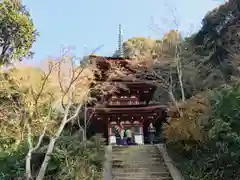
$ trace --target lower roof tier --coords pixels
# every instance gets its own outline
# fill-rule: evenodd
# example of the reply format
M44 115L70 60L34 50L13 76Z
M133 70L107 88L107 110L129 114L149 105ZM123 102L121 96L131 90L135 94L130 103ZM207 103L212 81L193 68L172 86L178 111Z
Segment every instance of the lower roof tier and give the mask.
M149 106L135 107L131 107L113 108L91 107L87 108L87 112L88 116L92 116L93 113L95 117L96 116L100 116L117 115L122 115L126 116L130 115L134 115L141 114L139 115L148 114L152 114L162 112L167 110L166 107L167 106L157 105L147 105Z
M150 112L158 110L166 110L166 106L160 105L146 105L148 106L143 106L127 107L116 107L118 108L114 107L87 107L88 111L100 112L105 113L122 113L126 112L127 113L144 112Z
M141 107L123 108L88 108L87 111L87 115L90 119L103 120L119 120L123 119L132 120L151 120L156 119L160 117L165 116L164 114L166 111L166 107L164 106L156 105L152 106L154 105L150 106Z

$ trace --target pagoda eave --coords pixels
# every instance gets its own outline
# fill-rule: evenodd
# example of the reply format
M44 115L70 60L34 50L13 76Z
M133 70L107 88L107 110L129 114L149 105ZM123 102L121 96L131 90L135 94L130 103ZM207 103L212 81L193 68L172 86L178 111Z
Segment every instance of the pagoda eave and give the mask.
M89 58L96 58L96 60L101 61L114 61L118 60L119 61L123 61L130 60L130 58L128 57L113 57L101 56L93 55L89 55Z
M104 114L111 113L129 113L140 112L142 113L155 111L162 110L166 110L166 106L160 105L147 105L149 106L141 107L130 107L132 108L126 107L118 107L120 108L112 107L89 107L88 110L89 112L104 113Z
M121 121L128 121L131 123L137 121L140 123L153 121L157 121L157 120L162 118L164 113L165 111L166 113L166 106L158 105L153 105L149 106L141 107L136 107L126 108L128 107L122 108L103 108L91 107L87 109L87 116L93 120L101 121L106 122L113 122L113 121L118 123Z

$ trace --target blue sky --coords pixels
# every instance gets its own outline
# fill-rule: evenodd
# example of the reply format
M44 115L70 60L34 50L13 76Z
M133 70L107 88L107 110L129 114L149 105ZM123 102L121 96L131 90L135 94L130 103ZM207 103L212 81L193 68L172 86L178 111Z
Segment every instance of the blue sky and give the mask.
M31 14L36 27L41 34L32 48L35 53L34 59L30 61L35 64L50 56L60 56L61 47L66 46L71 46L76 49L71 52L78 56L86 55L99 46L104 45L96 54L111 56L117 47L118 24L122 24L124 33L124 40L133 37L150 37L155 39L159 38L166 32L174 26L172 15L174 9L179 25L179 29L186 33L197 30L201 24L201 20L208 11L223 3L221 0L202 0L198 1L194 0L120 0L94 0L72 0L68 1L50 0L23 0L22 2L27 6Z

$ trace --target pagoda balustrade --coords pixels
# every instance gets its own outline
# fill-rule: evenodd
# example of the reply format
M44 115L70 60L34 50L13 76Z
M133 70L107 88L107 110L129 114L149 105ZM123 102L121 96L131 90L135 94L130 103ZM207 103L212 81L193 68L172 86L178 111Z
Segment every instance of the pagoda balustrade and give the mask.
M153 86L151 84L147 84L143 82L131 82L133 83L127 82L128 83L123 82L119 82L117 83L121 83L124 88L120 88L113 94L111 94L106 97L106 101L109 107L110 106L126 106L133 105L131 106L142 105L147 105L152 98L155 91L155 87L151 87Z
M116 97L118 96L112 96L108 101L108 105L111 106L118 106L121 105L119 106L123 105L121 106L135 105L139 105L140 103L139 98L134 95L130 95L132 96L122 96Z

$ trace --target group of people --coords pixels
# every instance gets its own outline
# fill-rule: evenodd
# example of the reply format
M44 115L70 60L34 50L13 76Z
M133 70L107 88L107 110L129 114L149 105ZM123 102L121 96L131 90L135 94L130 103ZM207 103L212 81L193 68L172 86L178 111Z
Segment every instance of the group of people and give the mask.
M134 133L132 129L130 128L125 129L123 125L122 124L121 122L120 125L121 126L115 126L116 129L119 134L120 138L120 140L119 144L122 145L126 145L124 144L131 145L136 144L134 140ZM152 123L150 123L148 129L148 139L150 144L153 144L154 142L156 130ZM127 138L124 138L125 137Z
M134 140L134 135L132 129L129 128L127 129L126 130L122 124L121 122L120 125L121 126L115 126L116 129L120 137L120 141L119 143L120 145L124 145L125 144L129 145L133 144ZM126 143L125 142L125 138L123 137L126 137Z

